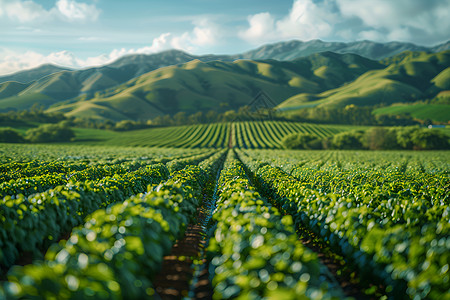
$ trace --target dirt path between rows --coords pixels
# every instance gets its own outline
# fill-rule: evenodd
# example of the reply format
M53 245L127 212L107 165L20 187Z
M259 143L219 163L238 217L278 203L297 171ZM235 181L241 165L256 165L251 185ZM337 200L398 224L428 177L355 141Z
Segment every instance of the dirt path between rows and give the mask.
M208 263L206 259L206 249L208 241L208 237L206 232L208 224L212 216L212 213L215 208L215 201L218 177L204 194L204 199L201 207L197 209L197 220L193 223L188 225L184 238L176 242L172 249L170 254L164 257L162 268L153 281L156 293L161 299L181 299L185 298L196 299L212 299L213 290L209 278L208 267Z
M201 225L201 221L205 219L205 210L201 208L197 210L199 216L197 223L188 225L184 238L176 242L172 249L170 254L164 257L162 268L160 272L156 277L153 283L157 294L163 299L181 299L185 297L192 297L196 299L211 299L212 293L206 267L197 279L192 292L192 283L195 273L196 265L206 264L206 259L201 257L205 246L206 240L205 228Z

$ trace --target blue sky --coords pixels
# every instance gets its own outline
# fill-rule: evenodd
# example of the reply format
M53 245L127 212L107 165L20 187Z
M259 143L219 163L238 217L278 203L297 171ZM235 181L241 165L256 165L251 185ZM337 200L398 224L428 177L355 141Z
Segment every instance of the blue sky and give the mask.
M253 0L172 0L168 1L146 0L0 0L0 75L38 66L44 63L52 63L77 68L99 65L111 62L123 55L137 53L154 53L173 48L181 49L194 54L225 54L238 53L252 49L263 44L292 39L304 40L319 39L327 41L342 41L371 40L383 42L398 40L429 46L450 40L450 0Z

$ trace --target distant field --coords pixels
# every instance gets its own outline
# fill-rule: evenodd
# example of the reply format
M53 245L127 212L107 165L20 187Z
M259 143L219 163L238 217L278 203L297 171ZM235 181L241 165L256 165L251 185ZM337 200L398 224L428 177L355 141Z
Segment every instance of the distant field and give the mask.
M219 123L146 129L123 132L115 132L91 129L76 129L77 143L130 146L203 148L223 148L232 147L248 149L278 149L282 148L281 141L287 135L298 132L307 133L323 137L331 136L339 132L355 129L363 129L366 127L338 125L323 125L273 121L267 121L263 122L245 122Z
M395 115L403 115L408 114L415 118L423 120L427 119L440 122L450 122L450 105L426 104L402 104L398 105L394 105L377 109L373 112L378 115L384 114Z

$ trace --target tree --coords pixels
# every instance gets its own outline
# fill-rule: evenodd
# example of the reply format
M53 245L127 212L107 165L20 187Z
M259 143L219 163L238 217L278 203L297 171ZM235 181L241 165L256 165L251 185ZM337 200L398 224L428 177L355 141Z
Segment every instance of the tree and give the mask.
M136 123L130 120L123 120L115 124L114 130L119 131L126 131L131 130L136 128Z
M41 125L37 128L29 129L26 133L26 140L27 140L33 143L58 142L66 142L71 140L75 135L73 131L65 124L47 124Z
M414 146L413 147L414 149L423 150L441 150L450 148L449 139L447 135L440 131L436 131L431 129L421 129L413 132L411 136L411 140Z
M321 139L314 135L308 134L295 133L289 135L285 137L282 141L283 146L287 149L322 149L322 144Z
M416 131L420 129L418 128L411 127L407 127L405 128L398 128L396 132L396 137L398 145L403 149L412 149L414 145L412 140L411 139L412 134Z
M373 150L392 149L396 149L400 148L400 147L397 141L397 136L396 129L387 129L380 127L373 127L365 132L362 139L364 147Z
M177 112L173 117L174 125L185 125L187 123L187 119L186 114L185 112Z
M24 142L24 138L16 131L11 128L3 128L1 129L0 130L0 142L5 143L19 143Z
M336 149L362 149L363 147L362 141L363 133L360 131L346 131L348 132L343 132L338 134L333 137L332 142L332 147Z

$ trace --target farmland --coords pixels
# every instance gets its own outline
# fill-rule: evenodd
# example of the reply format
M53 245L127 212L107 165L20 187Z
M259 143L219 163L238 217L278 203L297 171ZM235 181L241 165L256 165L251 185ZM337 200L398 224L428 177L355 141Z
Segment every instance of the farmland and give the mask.
M70 145L0 145L1 193L0 265L1 269L0 299L37 298L71 299L76 298L134 299L151 298L175 299L180 297L226 299L242 296L246 298L298 299L304 297L314 299L341 299L347 297L366 299L385 297L400 299L444 299L449 296L450 262L449 152L443 151L422 152L400 151L293 151L270 149L245 149L245 143L276 148L277 142L269 136L257 138L246 133L260 130L256 123L244 122L230 125L192 126L183 146L196 140L199 145L209 145L205 140L198 143L200 136L208 136L210 145L215 145L218 136L235 132L236 140L225 139L217 148L164 148ZM273 131L282 129L266 123ZM241 146L227 150L228 145ZM167 135L168 146L172 139Z
M225 148L229 147L257 149L283 149L281 142L286 135L298 132L317 136L321 138L329 137L340 132L355 129L363 129L363 126L334 125L310 124L306 123L275 121L247 121L243 122L216 123L145 129L123 132L114 132L101 130L87 129L78 129L76 142L79 144L95 144L117 146L123 145L132 146L161 147L194 148Z

